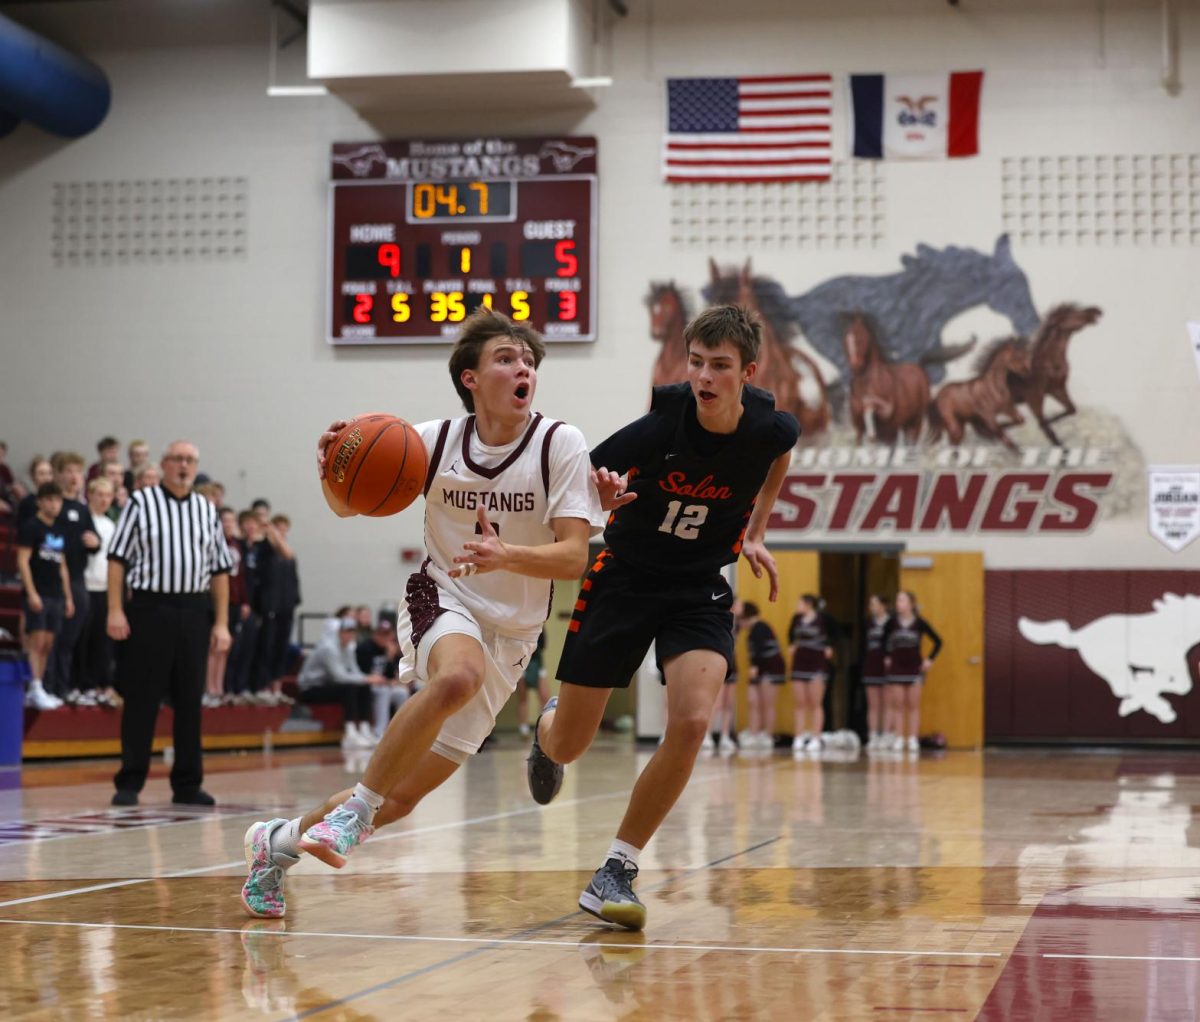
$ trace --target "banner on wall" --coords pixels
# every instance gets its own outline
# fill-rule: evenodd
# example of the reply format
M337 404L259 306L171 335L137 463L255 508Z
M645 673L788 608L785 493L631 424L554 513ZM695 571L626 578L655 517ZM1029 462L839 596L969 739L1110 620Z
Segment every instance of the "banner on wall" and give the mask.
M852 127L852 152L855 157L873 159L941 159L976 156L979 150L978 137L979 110L983 71L970 71L945 74L863 74L850 76Z
M1173 552L1179 552L1200 535L1200 466L1151 466L1148 470L1148 501L1149 529L1152 535Z

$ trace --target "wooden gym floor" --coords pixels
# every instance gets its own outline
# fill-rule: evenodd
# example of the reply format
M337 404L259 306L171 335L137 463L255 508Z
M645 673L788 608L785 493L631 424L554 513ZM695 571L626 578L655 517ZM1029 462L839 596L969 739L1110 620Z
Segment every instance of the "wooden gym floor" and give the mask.
M138 809L109 809L111 761L26 767L22 787L0 791L0 1017L6 1019L649 1020L1192 1019L1200 1006L1200 761L1193 753L1001 751L795 762L790 755L703 759L683 798L645 855L638 889L650 912L645 934L614 932L576 909L577 894L609 843L646 750L607 740L570 771L558 801L546 810L531 803L524 786L524 742L505 734L404 822L373 837L340 873L308 859L289 873L287 920L251 921L239 905L243 832L253 819L290 814L353 780L360 768L332 750L210 756L207 786L223 804L215 811L173 811L160 765Z

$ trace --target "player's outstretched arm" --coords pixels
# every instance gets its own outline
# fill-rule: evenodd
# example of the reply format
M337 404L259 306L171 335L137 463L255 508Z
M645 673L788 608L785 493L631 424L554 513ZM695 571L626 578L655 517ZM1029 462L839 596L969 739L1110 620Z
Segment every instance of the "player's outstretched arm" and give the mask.
M575 518L555 518L549 522L556 538L554 542L535 546L521 546L503 543L481 507L478 514L481 536L479 540L464 544L463 554L454 558L456 567L448 573L453 577L461 577L477 573L504 570L536 578L549 579L578 579L587 567L588 548L591 526L587 520Z
M790 449L776 458L756 498L756 504L747 527L746 537L742 547L742 553L747 559L755 576L760 578L765 569L770 580L769 600L774 603L778 596L778 572L774 559L767 549L764 541L766 525L790 465L791 455Z

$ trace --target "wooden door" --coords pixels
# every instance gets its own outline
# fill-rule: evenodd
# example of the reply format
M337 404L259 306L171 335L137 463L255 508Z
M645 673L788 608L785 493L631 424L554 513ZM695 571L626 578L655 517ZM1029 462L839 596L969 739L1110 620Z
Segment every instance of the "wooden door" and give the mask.
M738 598L754 602L759 608L762 617L774 630L786 655L789 626L801 594L819 592L820 570L820 556L816 551L772 550L779 572L779 597L775 603L769 602L769 581L765 574L761 579L755 577L747 562L740 558L737 564L737 583L735 591ZM740 634L735 648L738 669L737 724L739 730L748 725L748 698L747 694L749 663L744 632ZM776 716L776 731L790 734L793 718L793 701L790 683L777 687Z
M983 741L983 671L984 577L982 552L927 553L906 551L901 560L900 584L916 595L920 612L941 636L944 646L927 678L922 699L921 733L942 731L951 747L980 747Z

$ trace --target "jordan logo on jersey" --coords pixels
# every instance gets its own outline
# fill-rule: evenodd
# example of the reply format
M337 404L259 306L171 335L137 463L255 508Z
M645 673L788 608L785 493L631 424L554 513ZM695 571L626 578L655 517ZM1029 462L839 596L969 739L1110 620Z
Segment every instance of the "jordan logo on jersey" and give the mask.
M670 472L659 484L660 488L668 493L701 499L716 500L732 499L735 493L727 486L713 486L714 478L710 473L695 483L689 483L686 472Z

